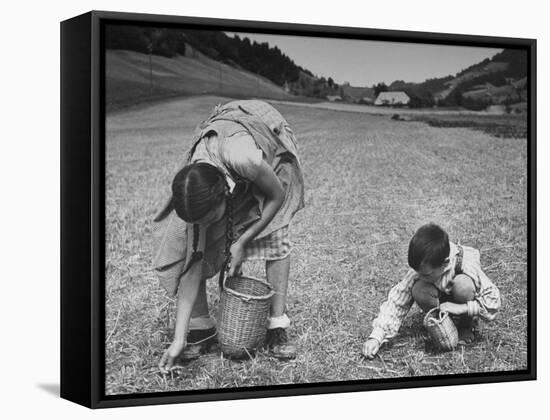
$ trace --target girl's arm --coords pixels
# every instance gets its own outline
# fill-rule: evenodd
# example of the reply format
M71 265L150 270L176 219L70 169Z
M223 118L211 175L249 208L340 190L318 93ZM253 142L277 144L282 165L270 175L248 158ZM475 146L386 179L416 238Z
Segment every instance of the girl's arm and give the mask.
M199 286L202 279L202 261L196 261L179 280L174 338L172 343L162 357L159 366L160 370L165 373L173 366L176 359L187 344L186 340L191 313L198 294ZM191 256L193 252L193 226L188 224L188 235L187 256L186 261L191 261ZM205 245L205 229L200 229L197 251L204 251Z
M244 247L259 234L272 220L284 202L285 195L284 190L279 180L270 166L263 160L259 167L258 173L253 182L263 194L265 198L264 204L261 216L256 222L249 226L246 230L231 247L231 266L228 274L229 278L238 272L244 256Z
M192 309L197 297L200 283L202 280L202 261L194 263L192 267L181 277L178 291L176 317L174 336L174 341L180 342L186 344L186 338Z
M261 217L244 232L238 240L246 244L256 237L272 220L284 202L285 195L284 190L280 182L272 168L264 161L262 161L259 168L258 174L253 182L259 189L265 197L264 205Z

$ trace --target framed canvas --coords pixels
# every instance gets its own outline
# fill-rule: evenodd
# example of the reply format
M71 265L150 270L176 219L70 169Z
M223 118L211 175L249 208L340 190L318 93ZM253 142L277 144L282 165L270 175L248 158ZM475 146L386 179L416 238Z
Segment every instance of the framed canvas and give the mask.
M61 23L61 397L92 408L529 380L536 379L536 176L536 40L524 39L93 11Z

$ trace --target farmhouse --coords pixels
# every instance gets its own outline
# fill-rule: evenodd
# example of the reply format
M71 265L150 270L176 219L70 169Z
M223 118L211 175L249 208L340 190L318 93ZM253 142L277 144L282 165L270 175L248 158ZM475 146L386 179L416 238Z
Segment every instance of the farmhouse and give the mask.
M401 91L390 91L386 92L380 92L378 96L374 102L374 105L406 105L410 102L410 98L405 92Z
M369 103L364 99L371 98L370 103L374 102L375 93L373 88L365 87L360 87L352 86L348 85L341 85L341 95L343 99L347 102L358 103Z

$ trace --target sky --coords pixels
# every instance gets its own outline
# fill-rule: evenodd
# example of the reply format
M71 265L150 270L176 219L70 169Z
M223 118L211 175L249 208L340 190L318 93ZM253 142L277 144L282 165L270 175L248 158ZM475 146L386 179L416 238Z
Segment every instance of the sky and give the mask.
M388 84L396 80L403 80L407 82L421 82L429 78L453 75L466 68L498 53L501 49L422 44L340 39L297 36L238 33L241 38L247 37L256 42L267 42L270 47L276 46L298 65L309 70L317 76L332 77L337 84L348 82L353 86L369 86L381 82ZM232 37L234 33L227 32L228 36Z

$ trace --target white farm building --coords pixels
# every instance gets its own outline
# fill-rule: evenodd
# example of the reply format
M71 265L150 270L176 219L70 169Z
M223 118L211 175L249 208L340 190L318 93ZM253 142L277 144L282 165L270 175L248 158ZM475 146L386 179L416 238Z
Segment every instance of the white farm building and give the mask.
M405 92L401 91L388 91L384 92L380 92L373 105L406 105L410 102L410 98Z

